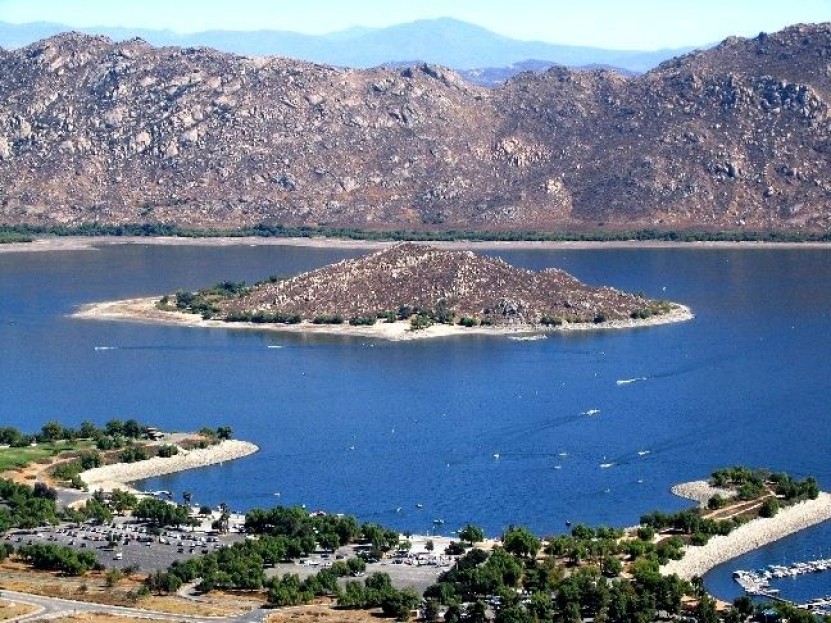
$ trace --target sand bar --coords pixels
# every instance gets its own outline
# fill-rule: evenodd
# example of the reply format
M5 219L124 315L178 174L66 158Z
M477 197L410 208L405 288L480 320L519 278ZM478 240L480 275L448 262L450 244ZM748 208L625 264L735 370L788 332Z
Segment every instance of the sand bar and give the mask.
M346 323L339 325L317 325L307 321L297 324L285 324L234 322L230 323L219 320L203 320L200 315L158 310L155 306L159 299L155 297L94 303L82 306L72 314L74 318L172 324L182 326L267 331L313 335L328 335L360 337L399 341L441 337L473 335L505 336L519 338L530 336L544 336L549 333L627 329L681 322L693 319L694 315L688 307L680 305L668 313L646 319L613 320L598 324L590 323L566 323L557 327L546 327L538 325L487 326L467 327L456 325L435 324L425 329L412 332L409 321L379 322L370 326L352 326Z
M226 440L203 449L179 450L179 453L171 457L156 457L132 463L117 463L87 470L80 474L81 480L87 484L90 490L99 490L110 491L117 489L136 491L127 485L135 481L207 466L244 457L256 452L260 449L253 443L237 440Z
M240 246L282 246L374 250L385 248L397 243L393 241L377 241L319 237L213 237L197 238L166 236L151 237L133 236L68 236L36 238L33 242L0 244L0 253L94 250L102 246L117 245L208 246L213 247ZM426 241L417 243L450 250L520 250L643 249L671 249L676 248L699 249L740 249L744 250L763 249L831 249L830 242L696 241L692 242L635 240L604 241L489 241L457 240L453 241Z
M679 561L671 561L660 569L665 574L675 573L680 577L688 580L695 576L702 576L711 569L725 562L807 528L831 519L831 494L822 491L817 498L782 508L773 518L758 518L740 526L725 536L713 536L705 546L688 546L684 548L684 557Z

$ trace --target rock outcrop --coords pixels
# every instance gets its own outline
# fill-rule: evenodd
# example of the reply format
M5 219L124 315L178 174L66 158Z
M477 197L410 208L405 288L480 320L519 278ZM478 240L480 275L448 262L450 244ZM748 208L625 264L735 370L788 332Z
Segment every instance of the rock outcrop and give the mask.
M574 71L556 67L543 74L521 74L494 91L470 85L448 69L427 65L394 69L348 70L277 58L244 58L202 48L153 48L141 40L121 41L68 33L13 51L0 51L0 222L12 224L168 223L197 228L228 228L258 224L319 225L368 229L568 230L633 227L823 231L831 227L831 24L794 27L752 39L728 39L715 49L674 59L638 78L605 71Z

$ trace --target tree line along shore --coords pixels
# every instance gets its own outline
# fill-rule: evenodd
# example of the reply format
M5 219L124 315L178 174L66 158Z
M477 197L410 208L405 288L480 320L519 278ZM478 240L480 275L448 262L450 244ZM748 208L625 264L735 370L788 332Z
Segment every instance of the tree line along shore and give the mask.
M410 241L433 242L453 241L514 242L569 242L659 241L670 242L778 242L782 243L831 242L831 233L810 231L682 230L643 229L570 231L496 230L483 231L467 230L369 230L315 226L258 225L235 229L193 229L165 223L140 223L113 225L98 223L89 223L75 226L59 225L0 225L0 243L29 242L44 236L54 237L81 236L213 238L326 238L359 241L378 241L393 242Z
M772 539L795 529L788 515L795 511L816 518L818 508L831 509L831 503L812 478L797 480L786 474L736 467L715 471L707 485L712 494L697 507L674 513L646 513L635 530L576 525L568 533L541 538L521 526L511 527L484 548L484 532L468 524L441 552L454 561L421 596L406 587L394 587L387 573L374 572L362 579L366 562L381 559L400 562L412 556L409 536L373 523L359 523L354 517L311 512L298 508L251 509L244 517L245 540L192 558L176 561L167 569L146 575L143 589L133 596L139 604L143 595L173 593L184 583L197 581L199 591L253 590L272 606L299 605L324 597L340 608L380 608L385 615L405 619L417 611L428 620L461 621L576 621L588 616L616 623L653 620L661 612L674 616L687 610L700 621L745 621L754 609L743 598L719 612L713 599L704 592L698 574L678 573L678 566L712 543L752 542L752 532L762 530ZM39 481L34 487L0 479L0 532L66 521L104 523L123 513L157 531L194 522L194 510L185 505L139 496L118 488L107 494L96 490L80 508L59 508L54 489ZM53 568L67 574L82 574L101 564L78 550L51 543L37 543L14 550L7 541L2 548L2 558L11 556L37 568ZM269 576L266 568L316 552L332 552L349 544L356 556L337 561L304 579L292 573ZM784 603L773 605L792 621L814 621L813 616ZM228 529L227 516L221 513L213 527L220 532ZM143 461L127 463L123 478ZM58 429L49 425L47 437Z

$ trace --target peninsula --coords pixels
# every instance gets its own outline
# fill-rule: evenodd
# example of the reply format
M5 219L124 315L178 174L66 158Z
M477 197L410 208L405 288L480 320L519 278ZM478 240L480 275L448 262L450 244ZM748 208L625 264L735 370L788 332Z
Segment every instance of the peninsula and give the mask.
M497 258L478 255L468 251L449 251L413 243L401 243L353 260L346 260L287 279L272 278L249 286L243 283L225 282L197 292L182 291L156 299L138 299L90 304L80 309L74 316L86 318L139 320L205 326L225 326L356 335L392 339L407 339L471 333L500 334L542 333L552 331L610 329L682 321L693 317L686 306L611 289L586 285L562 270L550 268L537 272L516 268Z

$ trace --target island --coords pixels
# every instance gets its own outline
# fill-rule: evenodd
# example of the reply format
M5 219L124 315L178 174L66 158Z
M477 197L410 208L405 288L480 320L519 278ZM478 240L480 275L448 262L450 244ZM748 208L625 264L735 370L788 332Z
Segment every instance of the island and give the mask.
M400 243L356 259L346 260L289 278L273 277L250 285L228 281L195 292L183 290L160 297L96 303L82 307L74 316L84 318L152 321L211 327L221 326L368 336L394 340L465 334L543 334L554 331L616 329L683 321L693 317L689 307L611 288L586 285L562 270L551 268L537 272L513 267L501 259L463 251L450 251L414 243Z

